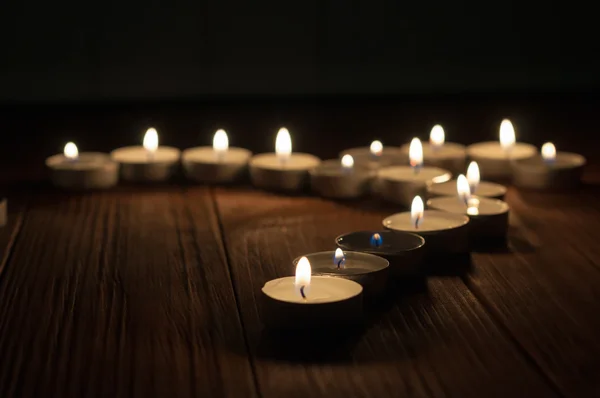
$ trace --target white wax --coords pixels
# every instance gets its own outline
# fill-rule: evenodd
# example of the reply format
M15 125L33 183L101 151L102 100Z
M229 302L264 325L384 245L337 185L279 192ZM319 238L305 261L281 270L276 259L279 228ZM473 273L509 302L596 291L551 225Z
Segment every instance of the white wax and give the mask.
M342 166L339 160L327 160L322 162L313 170L312 174L321 176L346 178L355 178L359 176L367 176L375 172L362 167L356 165L350 168L346 168Z
M205 164L237 164L241 165L246 164L251 156L251 151L241 148L233 147L229 147L228 150L221 154L218 154L212 147L206 146L202 147L195 147L184 150L182 154L182 160L185 162Z
M466 158L466 146L456 143L446 142L442 145L435 147L428 142L422 143L423 153L423 159L426 164L428 160L447 159L462 159ZM408 157L410 144L406 144L401 147L402 152Z
M312 276L309 290L306 299L302 298L295 285L295 277L286 277L268 281L262 288L263 293L274 300L302 305L321 304L333 303L350 299L355 297L361 294L363 289L361 285L353 281L347 279L331 277Z
M62 154L57 154L46 159L46 165L50 168L56 170L88 171L96 169L101 169L109 165L114 163L107 154L95 152L84 152L79 154L78 159L70 159Z
M507 190L505 186L495 183L485 181L481 181L477 186L475 193L478 197L501 198L505 195ZM457 180L451 180L444 183L431 185L428 189L428 192L433 195L440 196L458 196L457 187Z
M582 156L578 154L566 152L557 152L555 160L551 162L545 162L541 156L537 156L522 160L518 162L518 166L522 166L530 168L534 168L540 170L557 170L577 168L584 166L587 160Z
M411 213L407 212L399 213L389 216L383 220L383 226L390 229L394 230L417 233L423 232L442 231L450 230L461 227L467 224L469 220L467 216L443 211L433 210L425 210L422 219L417 229L411 218Z
M545 162L540 155L534 157L517 161L512 163L513 179L513 183L519 187L532 189L555 190L559 190L577 187L580 183L581 178L586 160L583 156L574 153L558 152L553 162Z
M353 157L355 165L359 164L374 168L391 165L399 165L408 163L408 155L403 153L399 147L384 146L379 156L372 154L369 147L364 147L352 148L342 151L339 155L340 160L344 155L348 154Z
M510 150L505 151L498 141L491 141L489 142L483 142L470 145L467 150L469 156L475 158L487 158L493 160L515 160L528 158L533 156L537 153L537 149L532 145L524 143L515 143Z
M447 212L458 214L467 214L467 207L464 202L460 200L458 196L446 196L430 199L427 203L428 207L433 208ZM478 212L474 217L485 216L492 216L506 213L509 211L509 207L507 203L503 201L489 198L478 197L479 203Z
M320 159L312 155L303 153L292 153L285 162L282 162L276 153L264 153L253 156L250 162L250 166L252 167L270 170L281 171L300 171L305 170L307 171L319 165Z
M169 164L178 163L180 156L180 150L176 148L165 146L159 146L154 153L150 153L142 146L130 146L117 149L110 153L113 160L122 164L161 164L159 163Z
M421 183L424 185L430 183L439 183L447 181L451 178L451 174L446 170L434 167L421 167L417 174L412 167L406 166L392 166L383 168L378 171L378 178L388 181L399 182L408 182Z

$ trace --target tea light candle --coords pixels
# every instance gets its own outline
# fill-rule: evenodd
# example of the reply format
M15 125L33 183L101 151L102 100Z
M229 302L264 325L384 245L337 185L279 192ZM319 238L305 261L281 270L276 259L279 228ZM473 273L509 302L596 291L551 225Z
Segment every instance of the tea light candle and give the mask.
M513 163L513 182L519 187L532 189L549 190L559 190L577 187L580 183L581 178L586 161L584 157L576 153L562 152L556 152L556 148L552 143L548 142L543 145L541 149L541 156L537 156L527 159L520 160Z
M158 182L165 181L171 178L175 173L179 164L180 156L180 151L176 148L165 146L159 146L158 134L155 128L149 128L146 133L143 140L143 146L133 146L118 148L111 153L112 159L121 165L121 175L124 180L134 182Z
M413 198L418 195L425 195L427 191L428 186L448 181L451 177L451 173L444 169L433 167L422 167L423 161L423 155L422 144L418 138L414 138L411 143L411 148L409 156L410 160L410 166L394 166L382 168L378 171L377 180L378 191L383 198L391 202L400 204L405 206L409 206Z
M482 176L487 179L507 179L511 177L511 162L533 157L536 153L536 148L529 144L515 142L515 132L512 124L507 118L501 122L500 129L499 142L483 142L470 145L467 149L467 153L470 159L478 162Z
M408 155L403 153L400 148L389 146L384 147L381 141L376 140L371 143L369 147L361 147L353 148L342 151L339 155L340 159L347 155L352 156L356 164L365 167L373 169L377 169L385 166L406 164L408 160Z
M74 143L70 142L65 145L64 154L60 154L54 155L46 159L46 165L50 171L50 177L53 184L61 189L76 190L106 189L116 185L118 181L118 164L112 161L108 154L93 152L87 152L79 153L77 147Z
M348 199L360 197L369 191L371 181L375 172L363 167L355 167L353 159L351 155L345 155L340 161L336 160L324 161L314 169L310 171L310 177L312 190L323 197L339 199Z
M480 174L477 162L472 161L468 166L466 177L471 190L471 194L481 197L486 197L499 199L503 199L506 193L506 187L500 184L484 181L480 181ZM457 195L456 185L458 181L454 180L449 181L444 183L431 185L428 190L430 196L450 196Z
M346 251L353 251L371 254L385 258L390 263L390 271L393 276L413 276L419 274L424 255L425 241L421 236L412 233L393 231L358 231L338 236L335 240L336 245L340 248Z
M212 147L205 146L190 148L183 151L182 158L182 162L185 174L190 179L197 182L206 183L229 183L241 179L247 169L247 165L252 153L244 148L229 147L229 140L227 134L224 130L220 129L214 135Z
M470 220L469 227L472 240L489 239L487 238L500 239L505 239L508 231L509 207L507 203L500 200L472 196L467 179L464 175L460 175L457 180L457 190L458 196L447 196L430 199L427 203L428 207L435 209L457 214L465 214L469 216Z
M391 230L404 232L415 233L425 238L427 254L466 253L469 249L469 235L468 231L469 218L465 215L436 210L424 210L424 204L420 196L416 196L412 203L410 212L397 213L387 217L382 222L384 227Z
M359 252L347 251L338 248L334 251L328 251L309 254L302 258L307 258L312 266L312 271L313 275L338 277L352 280L362 285L366 295L379 295L384 291L387 285L388 278L389 262L384 258L374 255ZM294 264L298 264L301 258L295 258Z
M454 173L460 173L465 169L466 161L466 150L465 146L457 143L445 142L445 133L442 125L436 125L431 129L429 143L423 143L424 164L427 166L433 166L448 170ZM401 148L406 157L409 153L410 149L410 145L405 145Z
M320 159L312 155L303 153L292 153L292 146L290 134L286 128L281 128L277 134L275 148L275 153L268 153L255 155L250 161L250 175L253 185L263 189L290 192L303 190L308 180L309 171L320 164Z
M349 279L326 276L311 276L311 266L308 258L304 257L297 261L295 277L284 277L269 281L262 288L263 303L262 320L266 326L274 328L296 329L326 327L335 328L358 322L362 319L362 295L363 289L361 285Z

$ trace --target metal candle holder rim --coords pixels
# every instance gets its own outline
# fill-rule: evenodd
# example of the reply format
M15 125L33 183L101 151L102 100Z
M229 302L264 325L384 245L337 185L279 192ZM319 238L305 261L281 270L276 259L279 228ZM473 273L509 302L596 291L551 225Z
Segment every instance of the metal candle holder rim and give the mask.
M378 256L374 254L356 251L344 250L345 254L355 255L357 256L374 257L374 261L378 261L382 264L382 268L377 271L383 270L390 267L389 261L382 257ZM316 252L301 256L295 258L292 262L295 266L302 257L310 257L320 255L325 255L329 256L335 252L334 250L330 251L324 251ZM354 274L357 275L364 275L372 273L373 271L361 273ZM332 275L325 275L328 277L337 277Z
M376 233L381 234L388 234L398 236L409 236L414 238L421 243L420 244L412 248L404 250L394 251L388 251L384 253L395 254L404 252L408 252L421 249L426 244L426 240L421 236L415 233L387 229L383 231L371 231L367 230L355 231L339 235L335 239L335 244L344 250L355 251L349 249L347 245L339 242L343 238L349 235L363 233L372 235ZM371 254L375 253L382 254L382 252L371 251L366 248L364 252Z

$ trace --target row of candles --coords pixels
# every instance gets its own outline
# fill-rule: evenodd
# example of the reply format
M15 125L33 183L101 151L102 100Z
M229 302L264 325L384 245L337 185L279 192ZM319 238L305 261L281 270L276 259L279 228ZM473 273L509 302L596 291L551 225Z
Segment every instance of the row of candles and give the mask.
M349 199L373 193L389 201L410 207L410 211L390 215L381 221L385 230L354 232L335 238L338 249L334 252L313 253L294 260L296 275L267 282L262 289L264 301L263 320L266 325L280 327L340 325L361 319L363 295L376 296L386 288L388 275L416 274L425 254L443 255L467 253L476 240L505 240L508 228L509 205L503 200L506 189L504 185L480 179L511 179L517 186L541 189L574 187L579 181L585 160L581 155L556 151L552 143L544 143L539 154L536 148L528 144L516 142L512 122L505 120L500 124L499 141L478 143L468 146L446 142L443 128L437 124L431 131L429 143L422 143L417 137L403 147L384 147L380 141L374 141L369 147L348 149L340 153L340 159L323 161L312 155L292 152L291 136L286 128L279 129L273 153L253 155L246 149L229 147L227 134L222 129L215 133L212 146L189 148L181 153L177 148L158 146L158 134L154 128L147 131L142 146L119 148L110 154L94 153L79 153L74 143L66 144L64 154L49 157L45 163L50 168L53 182L59 187L73 189L107 188L116 184L120 178L129 181L146 182L167 180L177 171L181 159L185 175L194 181L209 183L229 183L240 179L249 170L252 183L259 188L290 192L302 190L309 180L313 191L325 197ZM452 174L459 174L455 180L451 180ZM472 160L466 168L467 158Z

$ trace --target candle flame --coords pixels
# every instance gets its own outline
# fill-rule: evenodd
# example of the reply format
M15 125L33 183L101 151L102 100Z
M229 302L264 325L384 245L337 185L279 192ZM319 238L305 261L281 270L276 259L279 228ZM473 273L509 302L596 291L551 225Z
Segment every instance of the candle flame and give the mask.
M311 266L309 261L306 257L302 257L298 262L296 267L295 280L295 285L298 291L302 298L306 298L307 293L310 286L311 278Z
M416 229L419 227L423 220L424 214L424 205L423 201L420 196L415 196L412 202L411 209L411 220Z
M417 170L422 166L423 160L423 150L421 141L417 138L413 138L410 144L409 151L410 166Z
M157 130L154 128L149 128L146 132L143 141L143 146L148 152L152 153L156 152L157 149L159 144Z
M470 189L470 194L474 194L477 188L480 181L480 171L477 162L473 161L469 164L467 171L466 178L468 182Z
M471 196L471 192L468 180L467 179L463 174L460 174L457 179L457 192L460 199L467 205L469 200Z
M383 145L380 140L376 140L372 142L370 146L370 151L372 155L377 156L381 156L383 149Z
M216 152L221 153L225 152L228 150L229 144L228 137L226 131L222 129L218 129L214 135L213 140L213 148Z
M334 265L338 268L344 268L345 262L345 256L342 250L343 249L338 248L335 250L334 257Z
M375 233L371 236L370 241L371 246L376 247L380 247L382 244L382 238L380 234L379 233Z
M443 145L445 141L445 133L443 127L440 125L435 125L432 129L430 133L430 144L434 147L439 147Z
M515 131L513 125L510 120L504 119L501 123L500 127L500 131L499 138L501 147L506 151L509 151L514 146L515 142Z
M544 161L548 162L552 162L555 160L556 156L556 149L553 143L549 142L548 142L544 144L543 145L541 149L541 155Z
M78 149L76 145L72 142L69 142L65 145L64 150L64 155L67 159L72 160L74 160L78 158Z
M281 128L278 132L276 138L275 151L277 156L282 163L288 160L291 154L292 150L292 146L291 137L289 131L285 128Z
M341 162L342 167L346 169L350 169L352 168L354 164L354 160L352 156L348 154L347 154L342 157Z

